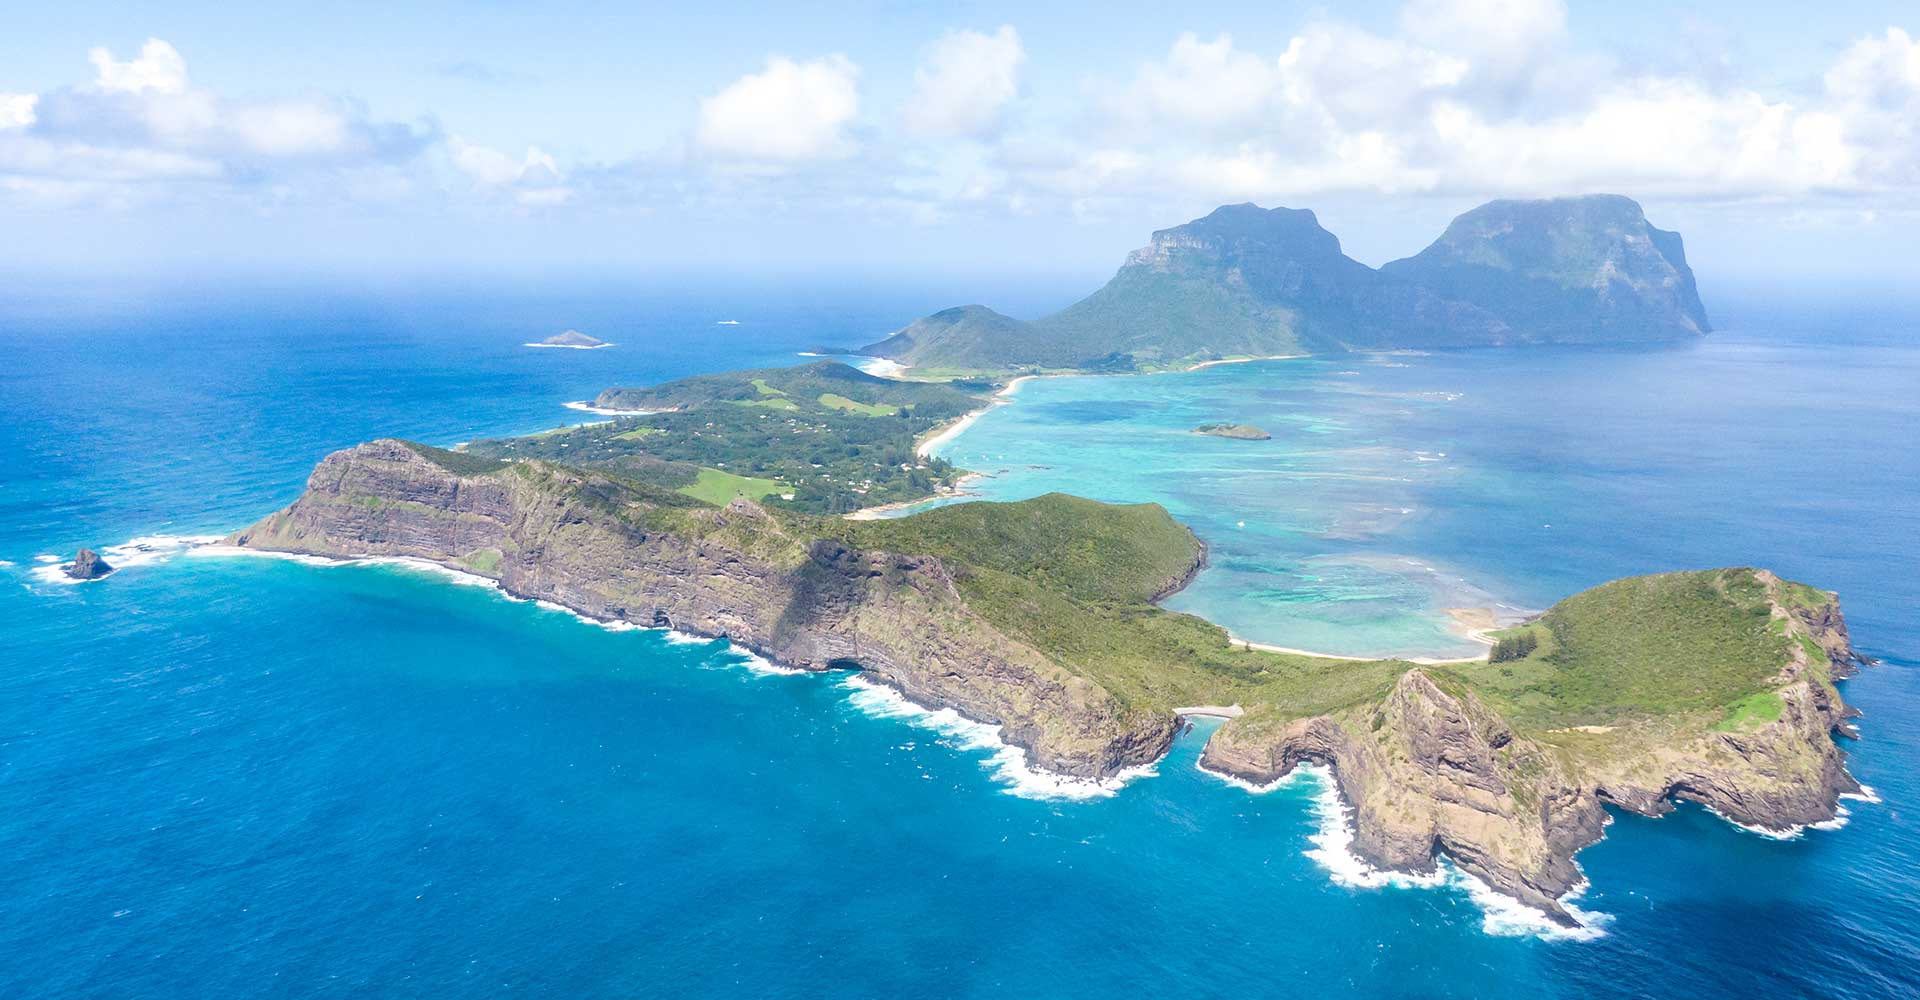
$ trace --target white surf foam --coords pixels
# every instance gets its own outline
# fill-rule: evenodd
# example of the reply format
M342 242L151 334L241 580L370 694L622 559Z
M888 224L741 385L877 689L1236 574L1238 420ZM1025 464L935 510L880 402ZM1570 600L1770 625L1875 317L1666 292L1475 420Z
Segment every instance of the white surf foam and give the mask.
M1549 919L1543 912L1498 892L1481 880L1448 865L1451 882L1457 882L1482 911L1482 931L1492 936L1511 937L1536 937L1547 940L1592 941L1606 936L1605 926L1613 921L1611 915L1581 909L1573 902L1585 894L1588 884L1584 881L1560 899L1560 903L1580 925L1572 928Z
M568 409L599 415L616 417L623 416L637 416L650 415L666 411L657 410L605 408L596 406L590 401L570 401L563 404Z
M795 668L781 666L739 645L729 642L725 651L739 665L758 676L792 676L808 672Z
M603 343L591 345L559 344L552 344L536 342L524 343L523 347L535 348L589 350L614 347L614 343Z
M1303 853L1322 867L1336 884L1358 889L1403 888L1433 889L1446 887L1465 892L1483 913L1482 930L1493 936L1532 936L1547 940L1593 940L1605 935L1604 925L1611 921L1610 915L1580 909L1573 903L1587 890L1584 882L1559 900L1580 926L1567 928L1540 911L1498 891L1480 879L1459 869L1445 858L1438 859L1432 873L1408 873L1377 869L1353 851L1354 831L1351 809L1343 800L1329 770L1322 765L1301 764L1294 773L1309 773L1319 785L1314 797L1314 813L1320 829L1309 838L1314 846Z
M1055 773L1030 766L1025 750L1006 743L1000 737L1001 727L969 720L952 709L931 709L915 704L892 688L850 674L839 682L848 693L849 704L872 717L898 720L940 733L961 750L986 752L990 755L982 764L1004 788L1005 793L1025 798L1079 800L1110 797L1131 780L1158 774L1156 765L1150 764L1128 768L1106 779L1089 779Z
M1257 784L1240 777L1206 767L1203 758L1194 765L1198 771L1222 782L1244 790L1252 794L1263 795L1285 787L1290 787L1306 779L1300 766L1283 776L1263 784Z
M220 535L183 535L155 534L136 537L120 544L101 547L98 552L116 574L125 569L162 563L182 553L218 542ZM75 580L65 574L66 562L56 555L41 554L34 557L36 564L29 572L36 578L44 582L62 584L78 584L92 581Z

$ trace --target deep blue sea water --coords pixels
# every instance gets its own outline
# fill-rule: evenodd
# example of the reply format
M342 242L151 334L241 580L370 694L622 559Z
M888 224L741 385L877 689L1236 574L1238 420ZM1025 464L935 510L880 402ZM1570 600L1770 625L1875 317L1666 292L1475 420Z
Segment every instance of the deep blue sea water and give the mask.
M1846 685L1866 715L1852 767L1884 801L1851 804L1848 825L1782 843L1742 832L1693 807L1656 821L1623 816L1582 858L1601 937L1547 940L1465 888L1353 888L1312 857L1331 832L1323 788L1310 777L1258 796L1195 770L1201 731L1116 795L1080 800L1022 798L980 728L923 717L840 678L773 674L721 643L681 644L658 632L616 632L415 569L166 554L84 587L41 582L34 558L148 535L222 533L289 501L326 451L385 433L444 443L586 418L560 406L615 384L784 360L815 343L855 343L931 305L892 297L515 296L479 288L433 296L285 294L10 306L0 322L0 800L0 996L1035 996L1896 997L1920 992L1920 656L1920 420L1920 323L1755 310L1706 343L1678 350L1474 352L1223 366L1190 375L1034 381L947 447L997 497L1054 489L1164 502L1213 544L1215 565L1175 601L1254 638L1339 651L1443 651L1456 642L1440 609L1468 604L1531 608L1610 576L1684 566L1753 562L1842 592L1858 647L1886 661ZM517 346L570 325L620 343L611 351L539 351ZM1273 430L1269 443L1200 439L1187 429L1220 418Z

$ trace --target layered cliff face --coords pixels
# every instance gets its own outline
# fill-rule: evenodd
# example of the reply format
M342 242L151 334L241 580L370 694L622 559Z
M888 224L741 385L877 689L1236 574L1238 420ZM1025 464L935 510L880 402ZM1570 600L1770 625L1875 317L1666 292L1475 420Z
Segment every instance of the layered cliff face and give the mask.
M1316 717L1288 719L1282 711L1252 712L1223 726L1206 746L1203 765L1262 784L1284 776L1303 760L1329 764L1355 817L1355 852L1381 869L1426 871L1440 853L1502 892L1570 921L1558 899L1581 882L1574 854L1603 835L1606 803L1652 817L1671 811L1674 798L1698 801L1738 824L1782 832L1836 816L1839 795L1860 791L1831 736L1850 714L1831 684L1856 662L1836 600L1759 571L1738 570L1764 589L1764 629L1785 639L1774 673L1737 704L1707 711L1621 712L1602 724L1517 727L1488 704L1497 688L1474 689L1498 664L1408 670L1378 704ZM1669 663L1675 686L1686 684L1691 649L1676 648Z
M1442 298L1478 306L1500 317L1517 342L1624 342L1670 340L1704 334L1711 329L1678 233L1653 228L1636 202L1613 194L1578 198L1491 202L1457 218L1437 241L1418 255L1384 265L1383 273L1423 286Z
M1173 719L1127 710L1098 685L1064 671L1031 647L1002 634L971 610L957 592L949 569L939 558L855 549L833 541L793 535L759 506L739 500L723 509L690 504L619 481L541 462L495 463L459 456L435 462L432 451L389 439L333 454L318 465L299 501L230 539L239 546L340 557L399 556L430 560L493 578L511 595L548 600L591 616L727 638L779 662L804 669L856 667L923 703L956 707L971 718L1004 725L1007 740L1028 749L1042 766L1071 775L1100 776L1159 757L1172 738Z
M928 316L862 352L926 367L993 370L1032 366L1079 369L1165 368L1211 359L1370 349L1450 347L1560 342L1646 342L1694 336L1709 329L1677 234L1651 227L1637 203L1617 195L1490 203L1461 216L1425 252L1376 270L1348 257L1311 211L1230 204L1184 225L1155 232L1149 245L1133 252L1104 288L1059 312L1026 324L975 305Z
M1200 568L1205 548L1156 505L1115 506L1056 494L1014 504L962 504L891 521L854 522L765 509L743 500L718 508L645 483L538 460L509 462L384 440L328 456L298 501L230 539L239 546L341 557L411 556L483 574L514 595L548 600L594 617L726 637L781 663L806 669L859 669L915 700L1003 726L1003 737L1055 772L1097 778L1158 758L1172 742L1178 705L1241 705L1246 712L1218 729L1203 752L1206 767L1265 783L1309 760L1329 765L1353 814L1356 852L1382 869L1428 871L1442 854L1500 891L1570 921L1558 899L1581 880L1574 855L1601 835L1607 804L1652 815L1694 799L1739 823L1777 831L1833 818L1841 794L1858 790L1832 737L1850 714L1833 685L1856 661L1834 596L1748 568L1671 574L1620 580L1568 598L1528 625L1524 656L1439 665L1343 660L1249 649L1210 624L1152 606Z

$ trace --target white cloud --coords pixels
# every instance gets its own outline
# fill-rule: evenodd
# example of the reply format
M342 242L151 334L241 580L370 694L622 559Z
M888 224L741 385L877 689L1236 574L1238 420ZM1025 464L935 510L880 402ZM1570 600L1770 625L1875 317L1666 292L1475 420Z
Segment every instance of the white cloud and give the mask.
M991 35L973 31L950 31L927 48L915 73L915 89L904 112L904 122L910 132L933 137L966 137L987 134L995 128L1006 105L1019 94L1019 71L1026 58L1018 32L1009 24Z
M498 150L472 143L455 134L448 141L449 153L457 169L483 185L500 186L530 180L558 180L559 170L553 157L536 146L530 146L523 159L517 160Z
M842 54L801 62L778 56L770 58L763 72L744 76L701 103L695 142L701 150L719 157L764 162L792 162L846 157L855 150L847 130L859 113L858 68Z
M190 86L184 57L166 41L150 38L136 57L122 62L102 47L88 54L96 73L91 85L59 88L35 95L0 95L0 185L13 192L50 192L68 203L92 195L102 205L210 191L210 181L250 190L264 202L278 203L308 187L324 187L336 194L366 187L364 178L347 178L346 172L406 162L428 145L432 132L405 125L374 122L357 103L328 95L238 100Z
M21 94L0 92L0 130L30 126L37 120L36 107L39 98L37 94Z
M172 45L160 39L149 38L143 46L139 56L126 62L117 62L106 47L96 47L88 54L97 71L95 86L104 92L175 94L185 93L187 86L187 74L184 59Z
M1074 150L1071 163L1023 164L1008 151L1002 188L1012 197L1094 198L1293 201L1342 192L1430 192L1464 196L1553 194L1600 190L1687 199L1808 198L1874 191L1920 197L1920 41L1899 27L1856 42L1836 61L1820 92L1774 94L1682 74L1640 74L1571 49L1564 6L1555 0L1414 0L1402 12L1397 33L1383 36L1336 20L1312 23L1272 56L1241 48L1224 34L1208 42L1187 33L1101 105L1101 123Z
M1144 123L1160 127L1233 128L1256 121L1269 112L1278 92L1279 72L1273 62L1235 48L1231 37L1223 34L1207 42L1188 32L1175 40L1165 60L1142 65L1132 85L1126 91L1114 113L1132 126Z
M575 192L563 183L562 173L554 157L536 146L529 146L524 157L518 160L500 150L472 143L455 134L447 142L448 155L455 168L484 189L510 191L515 202L530 207L549 207L568 202Z

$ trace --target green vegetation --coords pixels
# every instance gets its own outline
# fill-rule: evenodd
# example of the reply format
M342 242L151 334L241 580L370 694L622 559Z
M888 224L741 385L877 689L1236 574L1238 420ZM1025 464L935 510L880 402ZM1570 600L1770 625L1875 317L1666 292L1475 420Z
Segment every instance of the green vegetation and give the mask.
M755 400L733 400L735 404L748 407L756 407L781 411L797 411L801 408L791 400L779 395L770 398Z
M539 437L475 441L469 452L496 458L542 458L708 496L698 485L701 468L726 470L739 476L785 484L762 492L771 504L812 513L839 514L870 506L929 497L952 485L960 474L944 461L917 456L915 438L984 405L984 400L960 386L881 379L836 362L824 361L800 366L699 376L644 389L609 389L596 402L608 408L661 411Z
M468 476L481 475L496 471L507 465L499 459L438 448L415 442L404 441L405 446L429 461L458 476Z
M836 393L823 393L818 400L823 406L843 411L877 417L897 416L900 412L899 407L888 404L861 403Z
M1547 728L1600 724L1688 712L1718 712L1764 688L1790 658L1785 639L1769 627L1771 606L1765 588L1752 569L1729 569L1626 578L1597 587L1557 603L1526 634L1541 634L1536 649L1522 658L1457 670L1460 675L1496 701L1514 724Z
M1778 720L1784 709L1784 702L1777 693L1770 691L1761 691L1742 699L1728 709L1725 718L1713 727L1718 731L1735 731L1757 727Z
M720 507L740 497L752 500L758 500L768 495L784 491L788 488L778 480L740 476L722 470L703 468L699 472L694 483L680 489L681 493Z
M1490 663L1500 663L1525 659L1537 650L1539 644L1538 633L1533 629L1529 628L1498 639L1489 656Z
M1150 603L1197 568L1203 548L1197 539L1156 504L1109 505L1060 493L1014 503L966 503L884 521L794 522L795 529L811 528L855 547L938 556L955 571L956 584L972 608L1004 632L1035 647L1076 674L1098 682L1130 707L1164 711L1181 705L1240 703L1289 719L1331 711L1381 696L1410 664L1398 661L1353 661L1275 653L1233 642L1224 629L1193 616L1167 611Z
M1675 340L1699 334L1709 328L1678 235L1651 227L1637 204L1617 195L1567 199L1492 202L1460 217L1422 254L1373 269L1343 254L1338 240L1308 211L1228 204L1201 218L1154 234L1150 245L1132 254L1106 285L1062 311L1026 323L977 304L952 308L922 318L860 352L930 369L1008 372L1046 368L1091 371L1155 371L1211 360L1383 348L1494 345L1526 340L1588 342Z

